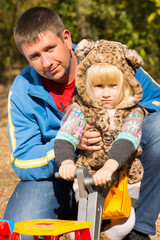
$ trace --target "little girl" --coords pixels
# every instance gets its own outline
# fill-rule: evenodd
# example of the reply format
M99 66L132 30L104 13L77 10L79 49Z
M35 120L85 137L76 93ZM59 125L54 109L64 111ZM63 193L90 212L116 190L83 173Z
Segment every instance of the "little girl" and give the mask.
M115 66L111 65L107 63L96 63L91 66L86 72L86 91L92 100L95 101L101 102L106 110L110 117L110 125L116 111L115 108L119 107L129 100L133 95L132 89L128 82L126 82L121 71ZM80 167L79 159L75 164L75 155L74 153L78 144L79 144L86 122L85 116L83 114L80 106L76 103L74 103L67 114L66 120L61 127L56 137L54 148L57 163L60 165L59 173L61 177L67 180L71 180L74 179L75 172L76 168L76 164ZM109 180L112 175L119 167L123 165L123 158L122 154L124 154L125 144L127 144L128 157L129 155L130 157L137 148L140 142L142 127L142 122L144 117L144 113L141 107L137 105L137 107L133 109L127 117L124 123L120 133L114 141L118 141L116 147L118 148L111 149L107 159L106 155L106 160L101 168L98 166L102 163L97 162L97 166L94 167L98 170L93 176L93 180L95 185L101 185L105 184ZM94 172L93 167L89 168L88 163L84 161L84 165L89 171L92 175ZM121 146L123 151L119 157L119 146ZM105 124L107 125L107 121Z
M79 96L75 96L74 102L66 114L61 127L56 137L54 146L56 163L57 162L60 167L59 172L60 177L69 180L73 180L75 175L76 167L82 166L86 167L89 173L93 175L93 181L95 185L103 185L107 183L115 171L123 166L127 159L135 153L139 145L142 132L142 123L144 116L144 112L142 108L136 104L139 101L135 92L135 86L131 85L120 69L116 66L107 62L95 61L86 70L84 76L84 87ZM102 150L93 152L85 150L82 150L79 158L75 158L75 151L81 139L86 123L92 124L101 132L103 140L101 144ZM113 226L107 227L105 231L110 240L117 240L122 239L130 232L134 225L135 219L134 211L133 208L129 219L124 219L120 224ZM87 93L87 104L83 102L83 91ZM76 73L76 84L78 87L78 76ZM105 116L103 120L100 116ZM81 68L81 64L77 71Z

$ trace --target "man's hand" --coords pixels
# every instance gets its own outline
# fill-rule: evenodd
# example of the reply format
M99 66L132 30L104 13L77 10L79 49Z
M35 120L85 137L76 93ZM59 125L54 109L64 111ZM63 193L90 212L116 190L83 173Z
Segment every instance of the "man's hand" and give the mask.
M76 147L83 150L93 150L91 151L100 150L101 148L101 146L97 146L93 144L95 144L103 140L102 139L100 132L94 131L90 131L88 130L94 127L88 124L87 123L83 133L81 140L78 146Z
M75 177L76 167L73 161L69 159L66 160L62 162L60 167L59 169L59 173L60 177L66 180L73 180Z
M108 159L105 163L103 167L98 170L93 176L93 181L95 185L105 185L109 180L110 182L110 179L113 173L118 169L119 165L119 164L116 160L112 159Z

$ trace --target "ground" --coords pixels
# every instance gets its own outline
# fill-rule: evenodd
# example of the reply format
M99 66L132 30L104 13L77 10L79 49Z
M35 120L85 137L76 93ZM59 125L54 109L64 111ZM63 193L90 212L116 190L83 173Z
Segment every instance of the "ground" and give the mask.
M0 183L0 207L1 205L0 212L0 218L1 220L3 218L3 214L9 198L14 188L18 182L19 180L18 178L12 169L10 161L10 149L8 136L7 127L7 103L8 87L4 86L5 85L0 85L0 134L0 176L1 174Z
M3 218L3 214L9 198L11 195L16 185L19 181L19 179L14 172L11 166L10 159L10 151L8 135L7 128L7 99L9 86L7 87L1 84L0 85L0 135L0 172L1 176L0 181L0 218L1 220ZM157 233L155 236L151 236L151 240L160 240L160 214L159 217L156 222L157 226Z

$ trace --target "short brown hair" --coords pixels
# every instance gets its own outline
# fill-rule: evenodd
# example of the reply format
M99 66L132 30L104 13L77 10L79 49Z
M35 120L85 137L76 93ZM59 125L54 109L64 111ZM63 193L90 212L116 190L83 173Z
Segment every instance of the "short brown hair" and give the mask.
M20 16L15 27L14 35L15 41L17 46L21 53L21 45L25 42L29 43L34 42L38 39L38 34L43 32L50 31L57 35L57 36L61 38L61 35L65 28L61 18L60 17L54 10L44 7L34 7L29 9Z

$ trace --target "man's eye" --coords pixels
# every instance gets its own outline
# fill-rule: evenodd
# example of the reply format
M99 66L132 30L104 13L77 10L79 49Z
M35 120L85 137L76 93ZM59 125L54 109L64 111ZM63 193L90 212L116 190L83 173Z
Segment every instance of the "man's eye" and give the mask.
M53 51L55 47L53 46L49 47L47 50L48 52L52 52Z
M36 54L32 56L31 55L31 60L34 60L38 58L39 56L40 55Z

